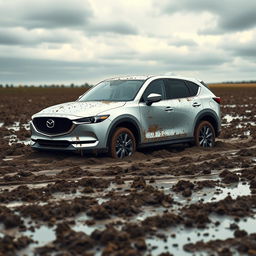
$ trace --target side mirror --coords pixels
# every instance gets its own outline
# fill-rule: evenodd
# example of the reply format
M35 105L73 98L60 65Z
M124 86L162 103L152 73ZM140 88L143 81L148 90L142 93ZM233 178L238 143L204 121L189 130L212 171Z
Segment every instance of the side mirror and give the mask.
M162 99L162 95L154 93L151 93L147 96L146 101L146 105L148 105L148 106L152 105L152 103L158 102Z

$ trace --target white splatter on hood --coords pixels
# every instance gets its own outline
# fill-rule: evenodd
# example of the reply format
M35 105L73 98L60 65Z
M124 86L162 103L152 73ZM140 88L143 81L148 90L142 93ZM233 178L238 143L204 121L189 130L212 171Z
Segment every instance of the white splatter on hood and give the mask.
M98 101L84 102L74 101L76 102L71 102L55 105L47 108L34 115L33 117L46 116L63 116L71 118L69 119L74 119L78 117L85 117L94 116L99 114L103 112L106 113L108 110L116 108L121 107L126 104L124 103L126 102L118 102Z

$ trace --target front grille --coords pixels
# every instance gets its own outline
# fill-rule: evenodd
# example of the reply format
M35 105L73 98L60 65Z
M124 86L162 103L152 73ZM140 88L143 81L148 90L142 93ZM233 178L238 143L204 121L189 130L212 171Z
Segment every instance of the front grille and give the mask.
M58 141L54 140L55 141L49 140L39 140L41 139L35 141L41 146L50 147L52 147L65 148L69 146L70 144L70 142L69 141L61 140Z
M73 124L71 120L67 118L57 117L37 117L33 119L33 123L36 129L40 132L51 135L58 134L67 133L71 128Z

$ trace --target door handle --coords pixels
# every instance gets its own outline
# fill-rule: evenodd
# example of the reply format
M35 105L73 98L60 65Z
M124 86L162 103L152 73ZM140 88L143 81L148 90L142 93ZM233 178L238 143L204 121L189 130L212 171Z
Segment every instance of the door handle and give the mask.
M165 108L166 113L167 112L170 112L174 110L172 107L169 106Z
M197 107L201 106L201 104L196 102L195 101L192 105L193 107Z

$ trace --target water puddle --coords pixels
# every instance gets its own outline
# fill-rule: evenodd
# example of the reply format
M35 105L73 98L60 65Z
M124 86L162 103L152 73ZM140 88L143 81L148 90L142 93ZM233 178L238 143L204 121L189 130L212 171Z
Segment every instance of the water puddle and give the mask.
M29 131L30 127L29 123L23 124L21 124L21 123L17 121L13 123L13 125L6 126L7 129L10 130L19 131L21 127L22 128L25 128L27 131L28 129Z
M249 184L240 182L237 184L232 184L227 187L221 187L216 185L215 188L204 188L200 190L196 191L195 188L192 192L192 193L191 197L186 198L181 195L181 192L174 193L171 189L173 185L177 182L177 179L174 183L174 181L165 181L157 182L157 186L158 188L162 188L165 194L170 194L173 198L176 201L182 204L182 205L196 203L200 201L207 202L216 202L222 200L228 196L230 196L234 199L235 199L239 196L246 196L251 194L251 192ZM232 171L236 171L241 169L237 168L230 170ZM210 180L216 180L212 178L211 178ZM215 177L218 178L218 176Z
M76 224L71 227L74 231L79 232L83 232L88 235L92 235L90 234L97 229L101 230L104 229L107 221L98 221L97 224L88 226L85 222L91 219L91 218L86 215L87 214L83 214L76 218ZM111 221L113 221L112 218Z
M206 229L200 229L192 228L194 229L184 228L177 228L161 231L167 238L164 240L155 236L146 239L146 242L149 248L154 248L151 253L154 255L158 255L164 252L168 252L174 255L193 255L183 250L183 246L188 243L195 243L199 241L207 242L211 240L222 239L220 240L234 237L234 231L229 228L234 221L232 218L228 218L222 219L223 218L211 217L213 222L219 221L220 225L216 227L213 223ZM256 218L247 218L246 221L243 220L235 224L237 224L241 230L246 230L249 234L255 232ZM201 252L198 254L195 255L210 255L205 253Z
M4 136L4 139L7 139L10 146L13 144L21 143L22 144L26 145L30 145L31 141L30 138L29 138L25 140L19 140L17 136L18 135L16 135L12 134L14 135Z
M35 228L34 232L30 230L27 231L22 234L26 236L27 236L34 240L35 242L36 243L31 243L28 247L20 251L19 250L20 255L26 255L31 256L35 255L35 248L44 246L53 241L56 239L55 231L55 227L53 228L48 227L44 225L37 228Z
M19 123L21 122L16 121L11 125L5 126L6 128L7 129L13 133L20 131L21 128L23 128L27 130L27 131L30 130L30 126L29 123L23 124ZM30 139L23 140L19 140L16 134L11 134L13 135L4 136L4 139L7 139L10 145L18 143L23 143L21 144L29 145L30 143ZM0 123L0 128L4 126L4 123Z
M235 118L236 119L242 120L243 118L243 116L235 115L235 116L228 114L227 114L222 118L225 119L226 119L227 123L228 123L232 122Z
M230 224L234 223L233 218L220 218L213 214L209 216L212 222L208 226L206 229L188 228L181 226L175 228L163 230L159 229L157 233L165 235L166 239L161 238L162 236L154 235L150 237L146 236L146 241L148 249L145 255L149 252L153 255L159 255L160 253L167 252L177 255L192 255L184 251L183 250L183 246L188 243L194 243L201 240L205 242L217 239L226 239L234 236L234 231L229 228ZM220 187L216 186L215 189L210 188L197 191L193 191L192 198L188 199L183 197L177 193L173 193L170 189L173 183L171 182L161 182L164 191L172 194L174 200L182 204L188 204L197 202L203 198L205 202L219 201L229 195L234 199L239 196L250 195L251 192L248 184L239 183L235 185L230 185L227 187ZM39 243L33 243L26 249L22 251L25 254L30 255L34 255L34 251L36 247L43 246L55 240L55 231L56 227L50 227L43 225L41 227L35 228L34 232L29 230L23 233L25 235L30 237ZM97 221L93 225L88 225L87 221L93 220L87 214L80 214L75 219L75 224L70 227L77 232L83 232L89 236L96 229L103 230L108 223L113 223L117 221L126 222L124 219L116 217L107 220ZM142 211L137 215L128 220L134 222L142 221L148 217L157 215L161 215L168 209L162 206L156 207L146 206L141 208ZM244 229L249 233L255 232L256 218L251 218L242 219L238 222L236 222L240 229ZM98 196L98 203L100 204L107 201ZM216 221L221 223L217 226L215 225ZM200 253L200 255L204 255L204 253ZM172 209L176 207L175 205Z
M240 196L246 196L251 195L250 185L248 184L244 184L240 183L236 185L234 185L231 187L221 188L217 190L218 194L215 193L211 195L211 189L209 189L206 192L207 195L204 197L204 201L207 202L216 202L224 199L228 196L231 196L233 200Z

